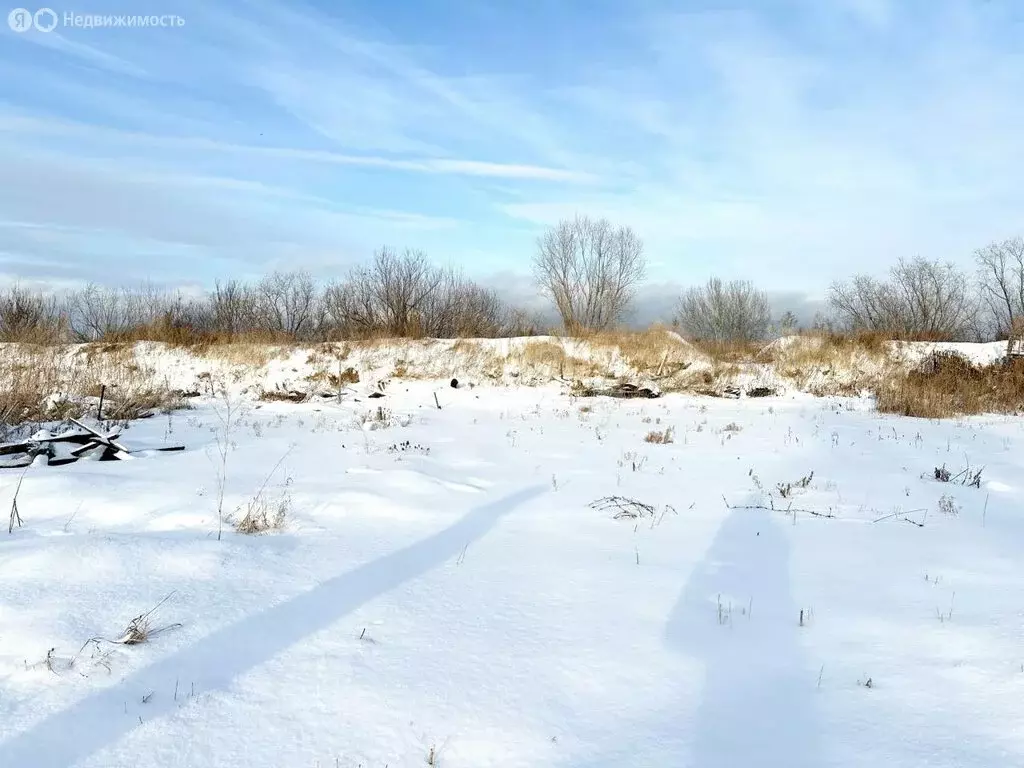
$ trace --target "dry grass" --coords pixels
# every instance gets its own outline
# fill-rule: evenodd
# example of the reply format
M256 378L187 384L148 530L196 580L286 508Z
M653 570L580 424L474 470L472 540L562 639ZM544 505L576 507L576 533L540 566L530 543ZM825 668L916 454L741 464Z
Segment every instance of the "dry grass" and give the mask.
M530 341L510 353L505 362L520 368L525 368L551 376L556 376L563 379L578 379L611 375L608 367L595 360L584 358L571 354L562 342L546 339Z
M275 389L273 390L265 390L260 393L258 397L258 401L271 403L278 402L303 402L308 399L308 393L288 390Z
M984 412L1014 412L1021 408L1024 373L1015 368L983 368L947 362L937 370L906 373L906 363L884 336L877 334L808 333L756 350L746 346L693 346L661 327L639 332L617 331L578 337L541 337L506 340L366 340L306 345L260 343L254 339L225 343L216 339L190 345L182 351L211 362L208 372L196 372L196 382L179 384L206 393L204 383L222 374L240 380L273 366L289 377L288 368L307 379L301 389L336 389L359 382L369 372L386 371L399 378L485 378L501 382L517 381L527 385L558 378L566 381L656 379L661 392L687 392L720 396L761 373L783 377L800 389L815 394L856 394L866 390L876 393L881 411L931 417ZM18 424L79 416L93 408L101 387L106 386L104 415L113 419L129 419L149 411L179 407L185 403L171 388L158 363L139 362L158 357L137 354L134 344L112 340L76 346L0 344L0 424ZM295 399L295 394L270 391L263 399Z
M171 346L188 348L197 353L209 348L239 345L284 346L296 345L295 337L282 332L262 331L251 331L232 333L202 330L163 318L150 323L144 323L127 330L119 332L108 332L98 339L98 343L114 343L131 344L137 342L151 342L167 344Z
M340 366L336 372L331 372L322 368L307 377L308 381L316 383L322 383L333 389L338 389L346 385L359 383L361 379L358 371L354 368L350 366L341 371Z
M889 338L883 334L863 332L849 334L829 332L808 332L792 337L785 343L765 346L756 356L759 361L779 364L805 367L845 363L859 356L871 358L886 358L890 355Z
M178 393L173 392L154 370L140 368L128 345L85 345L69 353L67 348L20 345L0 348L0 424L14 425L27 422L57 420L79 416L95 407L87 398L99 397L102 387L106 387L103 415L107 418L119 420L136 418L148 412L182 407L184 403Z
M547 340L540 340L523 345L521 349L511 353L509 357L514 357L517 361L529 365L554 369L564 370L569 356L563 346L555 341Z
M1024 409L1024 363L1016 361L986 366L976 366L963 356L954 352L935 353L919 368L904 376L882 382L875 390L878 411L914 417L937 419L985 413L1017 413Z
M764 343L756 342L724 342L695 340L691 343L695 349L717 362L724 363L739 363L755 361L764 347Z
M887 338L879 333L862 333L850 334L815 332L802 334L767 346L757 356L758 362L772 366L779 375L794 382L798 388L816 394L856 394L863 390L873 388L883 381L899 374L899 367Z
M291 478L287 477L282 485L280 496L273 500L268 497L267 490L269 482L293 450L294 444L281 457L266 476L260 487L251 499L246 503L245 512L241 517L234 517L231 522L236 532L247 535L258 535L274 530L282 530L285 526L291 507Z
M153 627L152 618L155 613L163 604L167 602L174 593L173 592L164 598L155 606L147 612L135 617L131 621L118 639L109 642L125 645L138 645L146 642L154 636L170 630L180 628L181 623L175 623L158 627ZM95 638L88 642L93 642L101 638Z
M638 373L650 376L660 376L674 373L689 366L694 358L694 348L663 326L656 325L642 331L613 331L579 337L580 341L586 342L595 350L617 350L630 367Z
M743 370L742 364L718 361L713 361L708 365L703 366L697 370L686 371L661 385L664 392L689 393L707 396L721 397L725 391L734 386Z
M283 344L267 344L247 341L222 344L215 344L189 348L192 354L234 366L242 366L255 368L264 367L274 359L280 360L287 359L297 347L293 345Z
M261 494L247 503L245 513L233 522L233 526L236 532L247 535L258 535L274 530L282 530L285 526L290 505L290 500L286 495L272 502Z
M655 444L670 444L674 442L673 428L669 427L662 431L657 431L657 430L648 432L644 439L646 443Z

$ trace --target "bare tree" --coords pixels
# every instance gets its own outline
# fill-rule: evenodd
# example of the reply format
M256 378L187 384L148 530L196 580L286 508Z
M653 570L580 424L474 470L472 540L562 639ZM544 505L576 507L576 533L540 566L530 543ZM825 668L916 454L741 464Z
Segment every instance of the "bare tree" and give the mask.
M330 285L325 294L325 310L327 318L335 329L355 335L382 333L397 337L415 336L427 332L427 313L436 293L444 284L446 277L445 272L432 265L425 254L419 251L407 250L401 255L386 246L378 251L370 264L354 268L345 283Z
M307 272L275 272L263 278L255 287L255 307L260 329L293 337L299 337L306 333L315 324L318 308L318 294L316 284Z
M681 296L677 309L677 321L685 333L695 339L720 343L760 341L767 336L771 325L771 312L767 294L759 290L749 281L734 280L727 283L718 278L712 278L703 286L689 289Z
M493 337L503 334L509 326L509 310L495 291L476 284L454 269L445 273L444 278L431 295L425 306L423 314L426 332L431 336L442 338L473 337Z
M204 310L204 321L208 326L208 330L226 337L230 339L247 332L254 330L257 312L255 293L249 286L235 279L223 283L217 280L212 291L206 298Z
M794 313L790 310L786 310L779 318L777 323L778 331L781 336L788 336L796 333L800 326L800 322Z
M329 337L346 338L356 338L368 336L381 327L381 321L376 305L370 281L361 278L363 274L353 274L348 281L330 283L325 289L322 300L325 317L325 332Z
M424 331L424 312L432 295L444 282L444 273L432 265L424 252L407 249L401 257L388 247L377 252L369 271L378 309L385 329L392 335L402 337L421 335Z
M431 264L422 252L408 250L401 255L385 247L376 254L372 263L353 269L347 280L329 285L324 292L323 299L326 332L336 337L357 337L380 334L398 337L426 335L441 338L468 336L492 336L501 334L509 324L510 312L495 292L478 285L454 269L441 269Z
M856 276L848 282L833 283L829 290L829 302L840 321L849 330L866 330L886 332L903 339L961 339L970 337L975 326L977 307L968 277L952 264L918 258L910 260L902 259L890 271L888 280L882 281L863 274Z
M998 242L994 242L975 252L981 299L990 316L993 332L1000 338L1004 338L1024 319L1024 238L1017 237Z
M378 335L397 337L433 336L438 337L497 336L520 330L535 332L537 322L513 311L494 290L477 284L456 270L434 266L421 251L405 250L402 254L385 247L367 264L353 269L346 280L328 285L322 292L307 272L276 272L251 285L237 281L217 282L211 292L198 298L149 284L130 289L90 285L69 294L62 304L16 287L0 293L0 341L23 337L42 323L51 323L63 338L66 324L72 338L79 341L144 339L177 343L193 343L233 339L242 334L263 332L296 340L359 338Z
M642 239L629 227L616 228L606 219L595 220L585 216L577 216L571 220L564 220L539 238L533 264L535 279L542 290L554 303L568 332L605 330L623 319L634 296L636 287L645 275L646 267Z
M73 334L79 341L93 341L104 338L111 339L125 338L133 330L152 319L152 308L143 300L141 291L135 291L125 288L110 288L91 283L70 295L68 301L69 320Z

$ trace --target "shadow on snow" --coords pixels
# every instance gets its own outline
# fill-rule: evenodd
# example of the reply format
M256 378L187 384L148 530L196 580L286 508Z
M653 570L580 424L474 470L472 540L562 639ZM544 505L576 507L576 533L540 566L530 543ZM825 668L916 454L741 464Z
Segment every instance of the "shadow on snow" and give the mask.
M227 689L236 678L307 637L323 629L365 603L425 573L459 553L465 545L485 535L500 519L545 490L539 487L526 489L472 511L453 525L428 538L326 581L312 590L217 631L159 661L49 717L29 729L0 743L0 766L31 766L35 768L65 768L112 744L138 725L138 715L124 713L125 701L135 701L150 691L172 691L178 680L193 682L198 693ZM161 699L155 698L145 706L147 721L171 712L178 706L169 695Z
M703 690L692 733L692 765L708 768L744 766L750 768L785 765L789 768L820 767L820 728L811 697L816 693L813 673L806 668L800 644L799 608L793 603L790 587L788 538L767 512L733 509L723 523L705 559L692 574L669 618L665 638L671 647L703 661L705 672Z

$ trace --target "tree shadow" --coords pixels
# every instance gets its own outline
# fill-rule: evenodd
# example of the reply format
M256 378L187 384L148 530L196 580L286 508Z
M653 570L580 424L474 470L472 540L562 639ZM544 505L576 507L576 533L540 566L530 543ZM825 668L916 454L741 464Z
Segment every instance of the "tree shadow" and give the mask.
M27 730L0 743L0 766L43 768L67 768L120 739L140 722L137 713L125 710L125 701L137 702L152 691L168 692L149 701L144 708L146 721L169 713L178 706L170 693L179 681L188 681L197 693L226 689L238 677L310 635L320 631L367 602L428 571L456 555L469 543L485 535L499 520L524 503L544 493L544 488L534 486L474 510L451 526L430 537L336 577L299 596L228 626L100 691L49 717Z

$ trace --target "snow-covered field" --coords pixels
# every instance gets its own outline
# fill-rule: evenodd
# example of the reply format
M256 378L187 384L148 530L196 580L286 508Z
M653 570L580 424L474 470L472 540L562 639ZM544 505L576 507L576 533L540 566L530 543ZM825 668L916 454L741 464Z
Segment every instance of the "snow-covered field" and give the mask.
M1000 416L939 423L878 416L866 401L806 397L725 400L671 395L653 401L572 400L552 387L450 389L394 382L384 399L295 405L242 403L226 464L226 511L233 514L258 492L285 515L283 528L257 536L237 534L228 523L218 541L217 482L224 402L195 399L193 409L134 423L123 441L138 444L186 443L185 453L27 469L18 498L23 527L0 532L0 766L7 768L170 766L267 768L560 767L819 768L829 766L1024 766L1024 420ZM588 504L614 494L648 503L654 516L623 520ZM131 620L156 606L152 636L139 645L114 644ZM934 480L940 466L984 469L979 488ZM6 514L20 472L0 475L0 508ZM669 428L674 443L646 443L645 434Z

